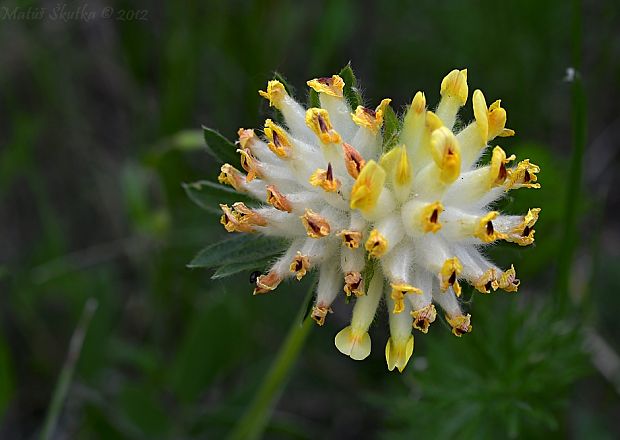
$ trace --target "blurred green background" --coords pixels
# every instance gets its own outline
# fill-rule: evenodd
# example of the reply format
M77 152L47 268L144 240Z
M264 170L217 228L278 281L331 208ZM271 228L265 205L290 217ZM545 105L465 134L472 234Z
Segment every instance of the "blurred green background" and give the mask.
M371 331L376 348L365 362L355 362L337 352L332 338L349 320L350 307L340 297L324 328L313 328L266 427L265 438L618 438L620 409L620 286L618 144L620 133L620 4L613 0L572 2L559 1L322 1L306 2L214 0L203 2L0 2L0 435L1 439L38 438L75 330L88 298L97 300L82 348L73 359L77 362L51 438L203 439L224 437L239 421L295 319L309 285L288 283L274 294L252 298L247 273L213 281L210 270L187 270L186 265L203 246L226 237L217 216L192 204L181 183L216 178L220 164L204 150L200 125L212 126L231 139L239 127L259 127L271 111L257 92L277 70L290 81L299 100L306 100L305 80L334 73L351 60L366 102L373 106L386 96L400 112L418 89L425 91L429 103L437 102L440 81L450 69L468 67L470 89L483 88L489 102L501 98L517 137L502 140L503 149L541 165L542 189L513 191L504 208L517 214L529 206L543 207L534 247L496 246L493 258L502 265L514 263L523 285L518 294L467 295L475 332L457 340L439 322L428 335L416 335L415 355L403 375L387 372L382 348L388 332L383 312ZM580 114L584 110L588 127L583 160L570 164ZM86 7L97 19L46 16L64 3L67 12ZM43 18L10 17L14 8L48 8ZM575 201L576 234L566 218L567 200ZM568 295L571 307L558 307L558 298ZM113 18L100 18L104 7L114 8ZM577 66L576 82L566 77L570 66ZM567 275L567 290L556 280ZM582 192L575 192L575 179L582 182ZM463 119L473 117L468 102Z

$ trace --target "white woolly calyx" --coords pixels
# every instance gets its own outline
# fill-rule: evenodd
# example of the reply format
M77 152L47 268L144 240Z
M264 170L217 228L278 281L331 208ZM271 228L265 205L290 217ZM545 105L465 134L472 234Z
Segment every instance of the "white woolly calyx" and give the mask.
M284 126L267 119L261 136L249 129L239 129L238 151L245 174L228 164L223 166L218 180L264 203L254 209L242 203L223 205L221 222L228 232L259 233L288 238L291 246L266 272L256 278L255 295L272 291L286 278L300 280L315 268L320 275L312 317L322 326L339 292L355 299L351 323L334 337L338 350L356 360L367 358L372 345L368 331L383 296L388 307L391 334L385 349L387 368L403 371L413 351L412 328L426 333L437 316L435 304L439 304L456 337L472 331L470 315L462 311L459 299L465 281L484 294L500 289L513 293L520 286L513 266L504 271L485 258L479 249L500 239L526 246L534 242L534 227L541 209L532 209L522 216L504 215L488 207L511 188L537 188L538 167L526 160L517 163L498 146L493 147L490 164L477 163L493 138L514 135L514 131L506 128L506 113L499 100L488 106L480 89L472 97L475 120L459 131L453 129L459 110L468 99L467 70L452 70L441 83L441 100L435 111L428 110L424 93L416 92L393 147L384 152L382 127L389 99L384 100L374 109L350 107L343 93L345 83L339 75L307 81L309 86L319 94L321 107L305 109L288 94L283 84L274 80L260 94L283 114Z

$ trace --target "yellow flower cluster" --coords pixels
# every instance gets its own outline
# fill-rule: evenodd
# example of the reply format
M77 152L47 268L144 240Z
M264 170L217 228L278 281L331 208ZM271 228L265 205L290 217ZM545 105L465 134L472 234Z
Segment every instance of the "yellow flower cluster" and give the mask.
M354 359L364 359L372 350L368 331L383 296L387 305L391 335L384 349L388 368L403 371L414 349L412 328L426 333L438 314L434 304L440 305L456 337L472 331L470 315L462 311L459 301L464 280L484 294L499 289L514 293L520 284L513 266L503 271L482 255L483 247L500 239L526 246L534 242L534 227L541 209L531 209L524 215L504 215L488 208L511 188L538 188L537 175L539 168L526 159L515 164L515 155L508 156L500 146L494 146L489 164L480 164L480 157L495 138L515 135L506 125L507 113L498 100L488 106L481 90L472 92L474 120L460 129L454 129L459 109L466 104L469 94L466 70L453 70L441 81L441 100L436 108L429 111L424 93L417 92L404 116L394 145L384 152L383 126L391 99L385 99L374 109L358 106L352 110L344 96L345 81L338 75L310 80L307 84L319 95L320 107L305 109L288 94L283 84L274 80L260 94L282 113L286 127L267 119L261 136L248 129L240 129L238 145L244 173L228 164L223 166L218 180L264 203L251 208L242 203L223 205L221 222L228 232L257 233L289 239L291 245L266 272L256 278L255 295L272 291L286 278L302 279L309 271L318 270L319 278L312 317L322 326L339 292L354 298L351 324L334 336L337 349ZM370 259L374 259L372 271L367 270Z

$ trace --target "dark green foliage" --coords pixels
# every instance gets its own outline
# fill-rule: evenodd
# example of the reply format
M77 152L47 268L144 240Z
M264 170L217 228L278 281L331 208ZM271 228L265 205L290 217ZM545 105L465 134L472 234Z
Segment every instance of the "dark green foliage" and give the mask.
M184 183L183 186L188 197L201 208L207 211L217 214L223 214L218 204L226 204L231 205L238 201L247 202L248 198L229 187L211 181L201 180L190 183Z
M430 328L434 334L417 338L425 353L418 358L414 357L413 367L404 374L404 385L377 399L391 409L387 413L388 438L405 438L418 437L444 439L459 437L464 438L536 438L561 433L563 415L568 403L568 386L587 371L587 358L582 350L584 335L574 323L557 316L549 306L520 309L497 298L486 298L474 302L473 332L458 339L447 332L439 322Z
M361 94L358 89L357 80L350 63L349 63L339 72L339 76L341 76L344 81L345 85L343 91L343 93L353 111L358 107L356 106L362 105L363 103Z
M397 141L399 132L400 132L401 122L390 105L387 105L384 110L383 140L383 150L387 151L394 147Z
M308 102L309 100L309 106L313 108L319 108L320 106L320 100L319 93L315 91L316 90L310 88L308 94L309 92Z
M239 167L240 161L238 153L236 151L237 147L230 141L215 130L203 126L204 139L208 150L213 156L216 159L221 163L228 163L236 167Z
M256 268L263 272L273 258L273 256L264 257L260 256L256 259L251 261L245 261L230 263L220 266L217 269L212 276L211 279L225 278L240 272L252 273Z
M255 234L238 234L232 238L212 244L201 250L187 266L191 268L210 268L242 263L248 263L278 254L285 249L286 243L281 239Z

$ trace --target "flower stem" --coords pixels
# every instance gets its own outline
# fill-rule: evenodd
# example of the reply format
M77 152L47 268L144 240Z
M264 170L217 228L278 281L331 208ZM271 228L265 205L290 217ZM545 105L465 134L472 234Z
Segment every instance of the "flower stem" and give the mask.
M572 137L573 149L569 172L565 207L563 236L559 251L557 279L555 294L555 300L558 311L564 310L568 302L570 277L574 250L578 244L577 238L577 212L581 194L582 166L586 142L586 128L587 120L586 103L581 74L581 37L582 33L581 20L581 0L572 0L572 36L573 64L574 74L572 80L571 98L572 108Z
M290 371L296 360L306 340L312 325L312 320L309 315L305 317L308 301L304 301L298 315L293 322L286 338L253 400L228 439L235 440L247 440L260 438L267 425L274 406L287 381ZM314 282L309 292L309 299L314 291Z
M97 299L91 298L86 301L78 324L71 338L69 346L69 350L56 384L52 398L40 436L40 440L47 440L52 438L56 426L71 382L74 374L75 368L81 352L85 336L93 316L98 306Z

